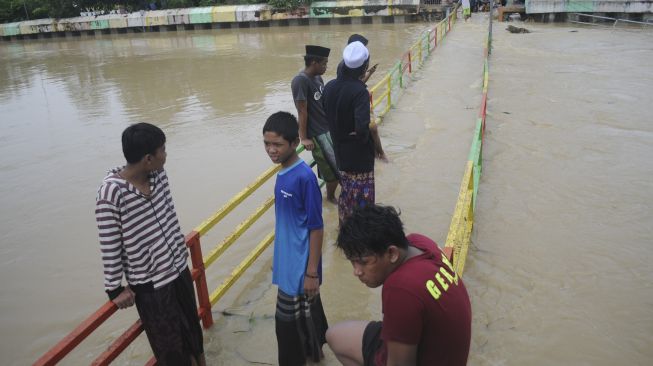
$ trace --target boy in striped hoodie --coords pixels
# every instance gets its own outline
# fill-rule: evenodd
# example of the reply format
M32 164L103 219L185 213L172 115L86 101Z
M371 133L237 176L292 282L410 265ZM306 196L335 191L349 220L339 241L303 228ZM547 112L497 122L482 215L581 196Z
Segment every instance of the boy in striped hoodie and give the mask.
M187 251L169 188L167 176L163 168L166 161L165 136L162 130L152 124L138 123L128 127L122 134L122 146L127 165L110 170L98 190L95 211L104 271L104 286L110 300L122 310L135 304L150 344L159 365L204 365L203 337L198 316L191 276L187 266ZM123 274L127 282L126 287L122 285Z

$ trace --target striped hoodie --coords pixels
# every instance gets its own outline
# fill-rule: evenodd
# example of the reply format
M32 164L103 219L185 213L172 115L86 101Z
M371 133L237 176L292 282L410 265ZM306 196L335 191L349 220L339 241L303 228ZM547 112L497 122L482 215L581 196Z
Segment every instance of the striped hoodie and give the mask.
M187 266L187 251L172 199L165 171L152 172L149 177L151 192L150 196L145 196L118 174L125 167L119 167L109 171L98 191L95 211L104 270L104 287L112 300L122 291L121 281L124 272L128 284L135 285L151 283L154 289L161 287L177 278Z

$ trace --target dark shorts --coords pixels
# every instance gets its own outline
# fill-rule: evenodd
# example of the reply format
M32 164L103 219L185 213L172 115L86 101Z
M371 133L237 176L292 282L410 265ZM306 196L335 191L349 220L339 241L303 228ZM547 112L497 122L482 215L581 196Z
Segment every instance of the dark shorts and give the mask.
M375 357L376 353L381 347L383 343L380 337L381 332L382 328L382 321L371 321L366 327L364 331L362 342L362 349L364 364L364 366L375 366Z
M185 268L175 280L155 290L150 284L131 286L136 294L136 306L144 329L158 365L191 365L191 356L196 358L203 353L203 335L199 320L192 281L189 270Z

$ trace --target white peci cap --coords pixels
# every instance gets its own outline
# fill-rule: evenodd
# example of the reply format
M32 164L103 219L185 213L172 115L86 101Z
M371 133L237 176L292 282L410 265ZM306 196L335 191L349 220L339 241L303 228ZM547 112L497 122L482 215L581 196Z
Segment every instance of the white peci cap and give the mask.
M359 41L355 41L347 45L343 51L343 59L346 66L351 69L356 69L363 65L369 57L369 52L367 48Z

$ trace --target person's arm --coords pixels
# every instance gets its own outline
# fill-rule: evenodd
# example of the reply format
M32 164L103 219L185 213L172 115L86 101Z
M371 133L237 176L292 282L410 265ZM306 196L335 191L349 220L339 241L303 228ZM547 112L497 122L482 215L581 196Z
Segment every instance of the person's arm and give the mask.
M375 72L377 68L378 64L376 64L369 69L368 69L364 75L361 79L362 82L366 84L369 79Z
M387 366L413 366L417 365L417 345L404 344L398 342L388 341L387 344Z
M121 284L123 275L122 258L122 228L119 208L108 197L117 197L117 187L107 186L102 186L96 205L95 215L99 234L99 238L104 272L104 280L105 290L110 300L122 309L133 305L135 297L133 291L129 287L123 288Z
M311 151L314 147L313 141L307 137L308 123L308 103L307 101L310 90L309 80L305 77L301 75L297 75L291 82L291 89L293 96L293 100L298 113L299 135L301 144L305 146L306 150Z
M319 292L319 282L318 267L322 251L323 233L323 229L310 230L309 241L309 257L304 282L304 293L310 297L317 295Z
M365 141L369 138L370 130L370 111L369 94L366 88L364 90L357 94L354 101L354 125L356 138L360 141Z
M318 270L322 252L323 235L322 202L322 194L316 178L312 171L310 171L304 181L303 198L307 216L307 227L309 231L309 253L307 266L304 275L304 293L309 297L314 296L319 293L320 280Z
M378 126L375 122L371 122L369 128L370 126L370 130L371 138L373 139L375 147L375 157L385 162L388 162L387 156L385 155L380 138L380 136L378 130Z
M387 365L417 365L417 346L420 342L423 335L424 327L433 326L426 321L424 302L407 288L415 289L418 285L420 289L424 285L417 283L405 283L386 279L382 293L383 321L382 337L387 346Z
M307 100L296 100L295 105L298 113L299 133L300 140L301 144L305 146L306 150L310 151L314 149L314 143L311 139L307 138L307 121L308 117L307 104Z

